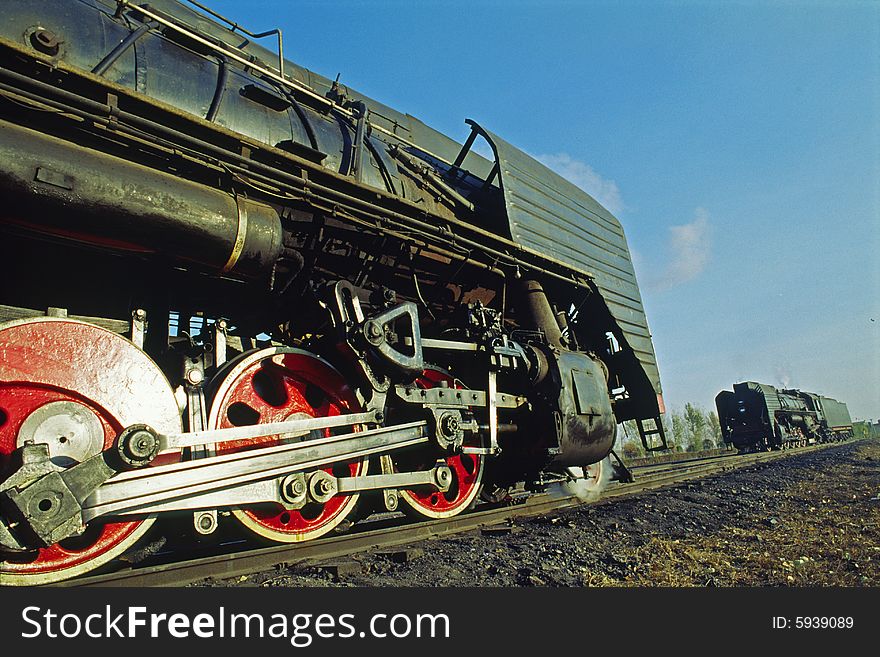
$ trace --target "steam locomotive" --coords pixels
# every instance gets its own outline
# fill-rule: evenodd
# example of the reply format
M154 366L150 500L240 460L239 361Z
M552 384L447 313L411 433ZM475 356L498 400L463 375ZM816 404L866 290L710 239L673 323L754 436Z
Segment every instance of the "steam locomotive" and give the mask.
M721 391L716 397L716 406L723 439L727 445L737 448L740 452L787 448L819 442L831 442L853 438L852 421L845 403L813 393L792 389L777 389L772 386L755 382L742 382L733 385L733 391Z
M46 584L87 572L130 550L157 518L173 513L201 536L236 522L271 542L295 542L319 538L365 509L404 510L430 518L451 517L483 498L498 499L514 484L538 488L554 478L598 480L614 443L617 423L634 419L646 447L664 447L663 401L656 359L623 228L596 200L473 120L462 145L424 124L255 45L256 35L194 2L109 0L5 0L0 21L0 427L0 579L4 585ZM472 150L479 139L493 155L485 159Z

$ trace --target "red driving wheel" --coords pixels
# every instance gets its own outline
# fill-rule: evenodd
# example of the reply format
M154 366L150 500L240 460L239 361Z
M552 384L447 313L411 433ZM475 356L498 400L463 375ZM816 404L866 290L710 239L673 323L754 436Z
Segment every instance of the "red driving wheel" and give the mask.
M420 515L435 518L447 518L458 514L468 508L479 492L484 465L484 456L469 454L454 454L441 459L452 470L452 483L447 491L442 492L426 487L419 487L400 491L400 496L410 509ZM427 368L415 382L418 387L428 389L439 386L444 382L450 387L455 387L453 377L443 371ZM409 457L405 462L402 457L395 457L395 466L402 471L410 471L428 469L436 463L435 459L421 459ZM478 439L469 444L466 438L466 445L477 447L482 445Z
M148 356L125 338L95 325L61 318L36 318L0 324L0 427L0 477L8 474L12 453L27 441L49 444L50 461L62 467L70 467L111 446L117 434L127 425L143 422L167 433L181 431L180 420L173 394L162 372ZM4 585L33 585L54 582L88 572L122 554L147 531L155 518L151 517L115 522L92 521L82 535L70 538L50 546L23 553L3 553L0 562L0 582Z
M358 402L340 374L327 363L313 354L295 349L275 347L244 355L221 374L222 378L214 394L209 421L210 428L224 428L344 414L358 411ZM233 509L233 514L249 529L272 541L289 543L309 540L327 533L340 524L353 509L358 499L358 494L337 494L322 504L311 502L301 509L286 509L279 504L271 503ZM219 443L215 447L217 455L279 444L283 440L276 435L262 438ZM359 476L366 473L368 462L364 460L335 464L322 469L337 477ZM314 431L309 435L284 439L293 441L354 432L358 427L344 426L336 428Z

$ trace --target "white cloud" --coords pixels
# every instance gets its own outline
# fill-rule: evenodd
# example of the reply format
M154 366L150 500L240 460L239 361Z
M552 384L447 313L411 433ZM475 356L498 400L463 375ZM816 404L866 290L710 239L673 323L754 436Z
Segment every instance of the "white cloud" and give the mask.
M624 208L620 193L616 183L612 180L605 179L587 164L573 158L567 153L537 155L536 159L589 194L613 214L618 215Z
M671 253L671 257L665 270L650 286L656 290L665 290L694 279L702 273L708 264L711 254L711 229L708 212L703 207L697 207L695 211L695 219L688 224L669 226L669 249Z

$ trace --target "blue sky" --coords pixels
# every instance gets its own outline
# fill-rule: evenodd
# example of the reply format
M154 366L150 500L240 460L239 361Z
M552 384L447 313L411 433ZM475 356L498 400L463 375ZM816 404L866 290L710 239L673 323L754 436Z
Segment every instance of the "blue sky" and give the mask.
M282 27L287 58L332 78L339 72L343 82L460 140L467 134L464 118L473 118L584 187L616 213L627 230L657 351L667 404L675 408L691 402L710 409L716 393L739 379L791 385L847 401L854 418L880 418L880 4L871 2L729 2L421 1L208 0L211 7L255 30Z

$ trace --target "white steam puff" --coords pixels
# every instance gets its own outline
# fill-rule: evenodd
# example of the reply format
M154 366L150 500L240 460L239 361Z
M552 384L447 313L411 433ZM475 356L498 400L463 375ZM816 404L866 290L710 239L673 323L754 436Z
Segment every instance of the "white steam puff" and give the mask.
M780 364L775 367L775 373L778 385L783 388L791 388L791 376L789 368L785 365Z
M668 289L696 278L707 267L711 253L711 229L708 212L703 207L697 207L695 211L695 217L693 221L686 224L669 227L670 236L669 245L671 253L671 258L666 270L650 285L654 289L660 291Z
M587 503L597 501L611 479L613 472L613 466L609 457L597 464L598 468L594 468L592 474L587 468L575 467L566 468L566 472L569 477L566 481L548 487L548 493L554 496L562 497L575 496L582 502ZM590 476L594 474L599 476Z
M537 155L536 159L555 172L588 193L613 214L618 215L624 207L617 184L612 180L605 179L587 164L573 158L567 153Z

